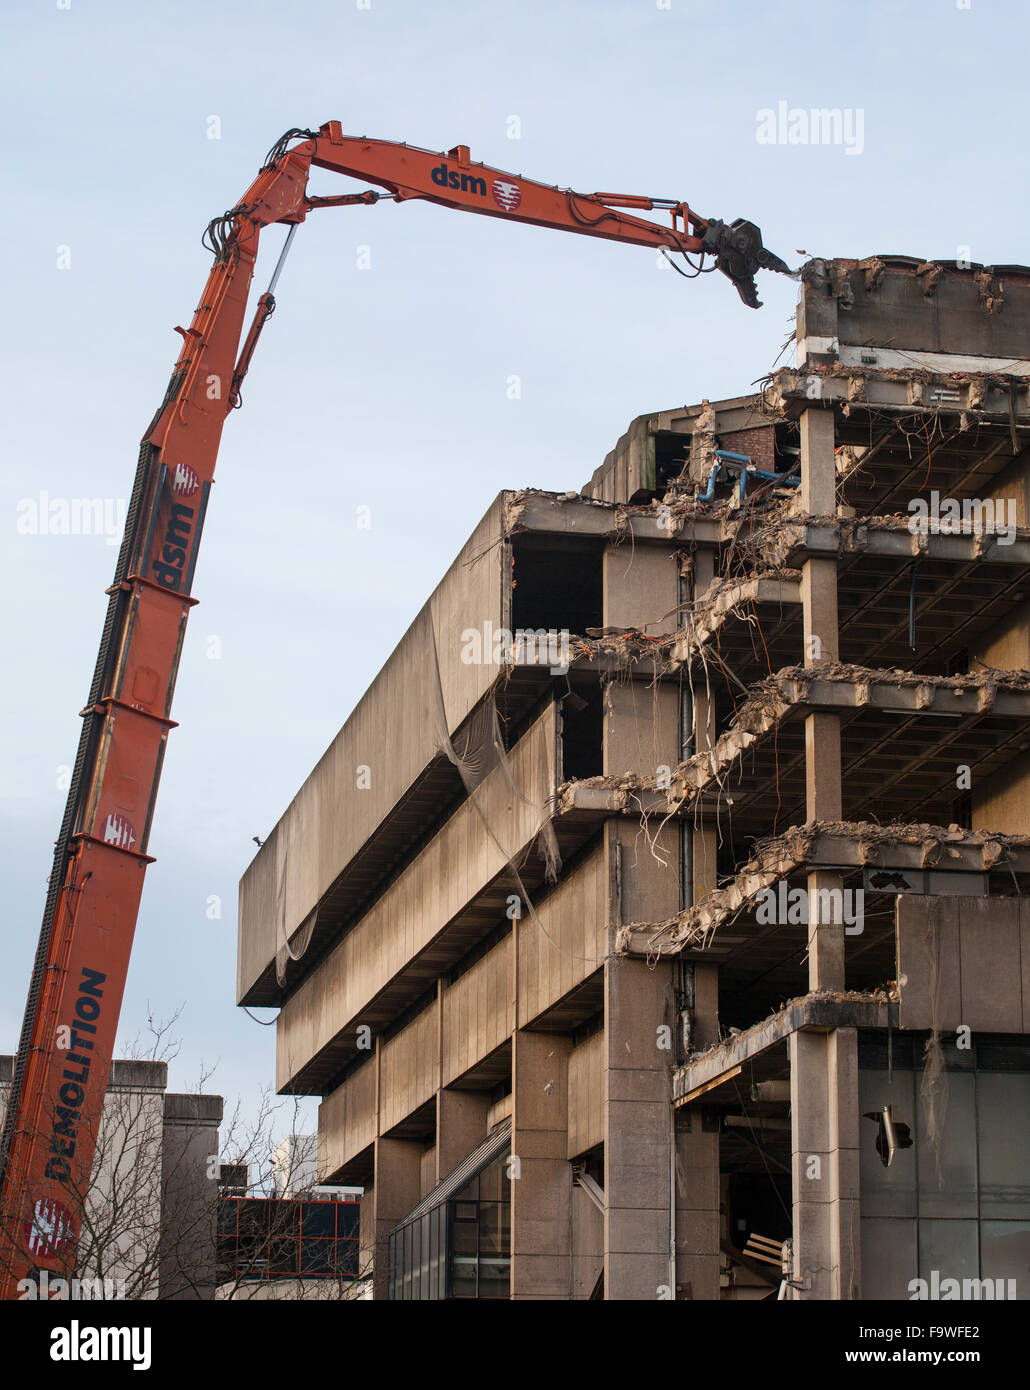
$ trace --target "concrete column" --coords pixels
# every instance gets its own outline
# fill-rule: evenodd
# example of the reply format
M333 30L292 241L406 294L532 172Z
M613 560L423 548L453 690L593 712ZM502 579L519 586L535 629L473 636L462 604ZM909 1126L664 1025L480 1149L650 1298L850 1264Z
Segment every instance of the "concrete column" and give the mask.
M375 1239L375 1195L373 1186L367 1185L364 1190L359 1203L359 1268L362 1278L366 1278L374 1273L376 1240Z
M374 1236L373 1299L386 1301L388 1294L389 1258L388 1237L391 1230L420 1201L420 1170L423 1145L416 1141L394 1140L380 1137L375 1140L375 1170L372 1197L372 1228Z
M812 407L803 413L800 422L801 450L801 508L808 515L836 516L835 424L833 410ZM810 557L803 563L801 587L805 646L804 659L806 664L839 659L837 595L837 561L831 557Z
M490 1095L485 1092L442 1089L437 1094L436 1162L435 1185L442 1181L475 1149L487 1138L487 1113L490 1108Z
M672 1235L672 1139L671 1072L676 1060L676 965L661 961L652 969L647 962L610 955L605 967L605 1039L604 1110L605 1160L605 1298L610 1299L652 1299L671 1296L674 1277L670 1262ZM670 826L657 834L654 848L665 864L650 851L637 823L612 820L605 826L610 855L619 868L612 885L618 889L609 909L613 929L623 922L661 920L677 912L680 898L678 871L679 836Z
M720 1194L719 1127L717 1118L710 1119L702 1106L695 1105L676 1111L676 1299L717 1301L719 1294L720 1247Z
M805 1031L790 1034L794 1277L806 1286L793 1292L796 1298L808 1301L849 1300L858 1298L860 1262L859 1143L857 1029L843 1028L824 1033Z
M715 826L696 822L691 826L692 854L693 903L697 903L717 887L717 832ZM714 703L707 695L703 679L693 686L693 721L692 740L695 753L711 750L718 737L715 715ZM715 576L715 564L714 551L704 548L695 552L693 588L695 601L701 599Z
M609 545L605 550L603 568L603 622L605 626L624 626L647 630L652 635L676 630L678 623L675 611L678 601L678 560L671 545L639 544L627 539L616 546Z
M672 984L672 966L660 962L654 970L641 960L610 957L605 967L606 1057L605 1090L605 1298L617 1300L650 1300L670 1297L674 1279L670 1265L672 1132L671 1067L675 1057L675 999Z
M569 1300L571 1293L571 1216L572 1170L567 1158L568 1067L571 1039L563 1035L516 1030L513 1039L513 1116L511 1200L511 1298Z
M656 776L660 766L665 765L669 777L679 762L679 737L680 709L678 692L671 684L655 685L650 680L616 680L608 682L604 690L603 771L605 775L620 775L630 770L645 776Z
M807 874L808 905L809 989L814 990L845 989L845 931L842 913L827 910L832 902L842 906L843 876L823 870ZM841 782L841 749L839 716L817 713L807 716L806 730L807 820L838 821L843 818ZM832 894L828 899L824 896L826 889Z
M718 968L715 964L692 962L688 967L693 977L693 1050L700 1050L719 1041L718 1004ZM694 905L717 888L717 831L714 825L695 823L690 827L692 900L687 906ZM714 704L702 686L693 693L693 747L695 751L712 749L717 738ZM715 566L714 551L702 548L695 555L694 582L695 597L700 597L714 578Z
M840 718L833 713L811 713L805 720L806 760L806 816L808 820L836 821L843 819ZM837 599L837 564L834 558L813 557L806 560L802 569L802 598L806 665L840 659ZM801 415L802 510L815 515L836 515L835 423L833 410L812 406ZM831 920L835 914L818 912L819 895L824 889L834 890L838 903L844 883L839 874L813 873L808 875L809 923L809 985L811 989L844 989L844 922Z

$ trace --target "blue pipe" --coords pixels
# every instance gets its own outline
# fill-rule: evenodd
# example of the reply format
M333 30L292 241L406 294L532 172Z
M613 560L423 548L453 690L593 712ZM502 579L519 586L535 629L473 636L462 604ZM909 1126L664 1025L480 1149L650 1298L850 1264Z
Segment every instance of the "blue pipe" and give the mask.
M695 500L700 500L708 502L714 500L714 490L716 481L722 469L722 465L717 462L713 466L710 472L706 489L703 493L695 493Z

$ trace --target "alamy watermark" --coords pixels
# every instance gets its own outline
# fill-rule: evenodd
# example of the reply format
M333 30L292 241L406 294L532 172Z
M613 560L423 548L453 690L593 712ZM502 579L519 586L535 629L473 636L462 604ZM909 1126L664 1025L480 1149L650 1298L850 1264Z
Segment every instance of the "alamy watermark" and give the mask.
M780 880L776 888L768 887L761 890L757 896L756 922L763 925L808 925L813 919L813 907L817 925L845 925L845 935L860 935L864 930L864 889L823 888L814 890L803 888L789 888L785 880Z
M496 628L488 618L480 628L467 628L461 634L461 662L471 665L530 665L549 666L553 674L564 674L570 666L570 632L566 629L516 629Z
M910 1301L955 1301L959 1300L988 1301L1017 1300L1017 1283L1016 1279L990 1278L979 1279L946 1277L942 1278L939 1271L931 1270L929 1279L915 1278L908 1282Z
M860 155L864 150L864 108L803 108L789 107L788 102L782 98L775 108L762 108L756 112L756 142L766 145L818 145L843 147L847 155Z
M959 534L968 529L977 534L996 534L1000 545L1010 545L1015 541L1017 532L1015 499L957 499L949 497L942 498L938 490L932 490L929 500L917 497L910 500L906 509L911 513L907 529L914 534Z
M17 1285L19 1301L88 1301L125 1299L125 1280L108 1277L84 1278L73 1277L69 1280L52 1276L45 1267L40 1273L39 1279L27 1278L20 1280Z
M51 497L47 491L41 491L37 498L22 498L17 503L17 532L22 535L83 536L103 536L107 545L119 545L123 533L128 504L125 498Z

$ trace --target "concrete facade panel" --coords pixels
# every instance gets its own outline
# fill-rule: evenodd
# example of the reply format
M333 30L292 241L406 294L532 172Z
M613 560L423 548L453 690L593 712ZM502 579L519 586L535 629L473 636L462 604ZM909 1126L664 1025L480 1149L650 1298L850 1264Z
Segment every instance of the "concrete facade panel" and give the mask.
M479 811L467 800L344 939L310 973L280 1011L277 1027L277 1086L284 1087L296 1071L349 1025L359 1023L361 1011L414 957L443 931L449 921L505 867L506 860L492 839L483 834L481 812L500 843L514 855L531 842L539 829L540 810L554 790L554 713L550 706L512 750L509 757L511 772L528 801L512 796L501 767L491 772L477 792Z
M368 1060L322 1101L319 1107L318 1128L320 1169L330 1175L369 1146L376 1138L376 1058L371 1054Z
M280 922L289 936L299 928L336 878L434 757L432 720L425 718L435 699L434 639L438 653L448 728L453 732L497 677L498 667L460 661L461 632L492 623L494 631L504 626L502 569L506 551L495 543L501 534L505 494L499 495L437 588L266 840L240 883L237 993L241 999L274 958ZM370 769L370 787L358 789L357 768Z

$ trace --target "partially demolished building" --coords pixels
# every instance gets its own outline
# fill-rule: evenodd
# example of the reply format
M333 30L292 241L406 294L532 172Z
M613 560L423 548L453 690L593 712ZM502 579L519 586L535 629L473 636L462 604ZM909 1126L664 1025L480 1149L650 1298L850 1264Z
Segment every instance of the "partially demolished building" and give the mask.
M1029 1295L1030 1278L1030 760L1030 271L879 258L807 264L797 313L796 366L772 371L759 394L640 417L580 494L502 493L255 858L241 883L237 997L245 1005L278 1005L277 1087L318 1097L321 1180L365 1185L361 1226L379 1298L850 1299Z

